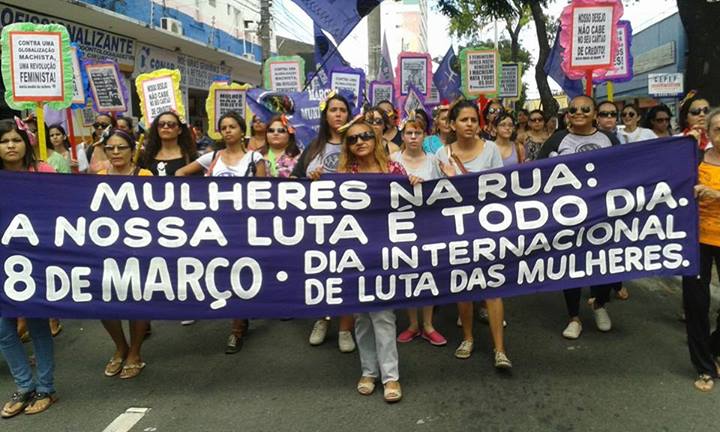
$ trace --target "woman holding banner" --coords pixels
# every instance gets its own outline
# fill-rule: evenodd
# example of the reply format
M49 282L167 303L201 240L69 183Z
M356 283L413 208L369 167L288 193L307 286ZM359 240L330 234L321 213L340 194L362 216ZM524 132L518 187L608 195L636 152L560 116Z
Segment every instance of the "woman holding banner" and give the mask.
M333 173L337 172L340 151L342 146L342 126L347 124L351 110L350 105L344 97L332 91L320 105L321 112L319 134L305 149L300 156L298 162L292 172L290 177L317 179L323 174ZM353 319L352 315L340 316L339 322L338 341L339 350L344 353L349 353L354 351L356 347L352 337ZM325 341L331 318L327 317L315 322L309 338L309 343L314 346L320 345Z
M688 346L691 360L699 375L693 385L700 391L707 392L714 388L714 379L720 377L720 366L717 361L720 354L720 313L716 318L716 329L711 334L709 317L711 300L710 289L713 261L717 268L720 261L720 150L720 109L715 109L707 115L706 129L712 145L703 155L699 168L698 184L695 189L699 205L700 274L695 277L683 277L682 287Z
M461 101L453 107L449 116L450 124L456 135L456 140L437 153L437 157L441 162L440 167L447 176L475 173L503 166L502 158L496 143L477 137L480 130L480 115L476 105L470 101ZM513 367L505 352L503 323L504 319L504 311L502 298L486 299L490 329L494 347L494 364L496 368L507 369ZM474 349L473 326L473 302L460 302L458 307L463 334L463 340L455 352L455 357L461 359L467 359L471 356Z
M403 139L403 150L392 154L391 159L401 165L407 173L425 181L443 177L437 160L433 154L428 154L423 148L426 126L421 117L406 119L401 128ZM433 306L426 306L422 308L423 327L420 331L417 308L408 308L409 327L398 335L397 341L401 343L407 343L418 337L422 337L434 346L443 346L447 344L446 338L433 327Z
M30 362L17 331L17 318L0 317L0 350L7 363L17 388L0 412L1 418L9 418L24 412L28 414L36 414L46 410L55 402L54 373L54 350L52 337L48 320L44 318L27 318L26 322L34 346L37 379L34 379ZM43 162L36 161L26 126L19 118L0 120L0 170L23 172L55 172L51 166Z
M176 112L166 111L157 116L152 122L144 152L140 158L142 167L152 172L156 176L174 176L178 170L196 160L198 156L195 143L188 127L180 118Z
M150 320L129 320L129 344L126 337L120 320L100 320L115 344L116 351L106 365L104 373L108 378L119 374L121 379L130 379L138 376L147 364L142 359L140 351L150 324ZM150 171L139 167L133 162L136 146L135 138L120 129L113 129L107 131L102 141L102 148L110 164L109 168L98 171L97 175L152 176Z
M217 127L222 137L222 149L207 153L188 165L178 170L175 176L189 176L198 174L204 171L206 176L215 177L267 177L266 166L263 162L263 157L259 152L246 149L244 140L246 128L244 118L232 110L219 118ZM228 338L225 353L232 354L239 352L242 348L245 335L248 331L249 321L245 319L232 319L231 333Z
M265 158L266 166L266 170L271 177L275 177L288 178L297 163L300 152L296 142L295 131L288 121L287 116L283 115L273 117L268 124L265 138L267 145L261 149L261 153Z
M681 106L679 116L679 121L680 135L685 136L693 136L698 142L698 146L701 151L705 150L709 142L706 127L706 117L710 110L709 104L708 100L693 90L689 92L683 101L681 101Z

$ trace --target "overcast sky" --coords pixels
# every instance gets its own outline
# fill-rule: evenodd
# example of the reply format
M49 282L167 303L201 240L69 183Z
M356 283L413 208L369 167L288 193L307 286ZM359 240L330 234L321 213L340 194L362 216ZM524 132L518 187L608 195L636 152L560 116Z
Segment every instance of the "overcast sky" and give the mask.
M291 0L274 0L276 27L280 35L312 43L312 20ZM630 21L635 32L640 30L677 11L676 0L640 0L638 1L624 1L625 11L623 18ZM448 19L436 11L436 0L429 0L428 42L430 54L434 57L442 56L451 44L457 48L458 41L447 36ZM368 57L367 50L367 27L364 19L340 46L339 49L344 58L355 67L361 67L367 70ZM394 1L384 1L381 6L383 30L387 33L388 43L393 63L400 50L402 36L396 26L400 23L398 11L403 7ZM531 22L521 33L522 45L531 52L533 63L537 60L538 46L534 26ZM562 0L551 0L548 10L550 16L558 17L568 1ZM538 97L533 71L524 74L524 80L529 86L529 98ZM482 39L494 39L494 27L491 25L481 31ZM500 38L507 37L499 27ZM550 79L552 88L559 88Z

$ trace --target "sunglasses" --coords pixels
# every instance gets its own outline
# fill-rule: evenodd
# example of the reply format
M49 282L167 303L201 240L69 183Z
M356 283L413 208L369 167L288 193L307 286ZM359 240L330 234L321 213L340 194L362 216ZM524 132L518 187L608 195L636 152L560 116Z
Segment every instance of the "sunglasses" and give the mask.
M367 120L366 118L366 123L370 124L371 125L382 125L384 122L382 118L368 118Z
M110 126L110 124L97 122L93 124L93 128L98 129L104 129Z
M359 133L361 134L350 135L346 137L346 143L351 146L357 144L359 140L365 141L369 141L375 139L375 134L372 132L366 131L368 132Z
M274 133L283 134L287 133L287 129L285 128L268 128L267 131L267 133Z
M632 111L627 111L629 112L623 112L622 115L623 118L634 118L636 115L636 113Z
M618 113L616 112L618 111L599 111L598 114L599 117L612 118L616 118Z
M588 113L592 112L592 107L588 106L585 106L579 107L572 106L568 108L568 112L573 115L579 112L580 111L585 114L590 114Z
M502 112L504 110L501 108L489 108L488 111L489 114L493 114Z
M530 118L529 121L534 122L542 122L543 120L543 118L541 117L537 117L533 118Z
M698 108L689 110L689 113L696 116L700 115L701 113L704 114L708 114L710 110L709 107L704 107L702 108Z
M661 118L657 118L653 119L653 121L661 123L668 122L670 121L670 118L668 117L663 117Z
M164 128L173 129L178 126L178 123L173 121L159 121L158 124L158 128Z
M116 146L104 146L103 148L105 152L110 153L117 151L120 152L128 150L131 148L129 145L120 145Z

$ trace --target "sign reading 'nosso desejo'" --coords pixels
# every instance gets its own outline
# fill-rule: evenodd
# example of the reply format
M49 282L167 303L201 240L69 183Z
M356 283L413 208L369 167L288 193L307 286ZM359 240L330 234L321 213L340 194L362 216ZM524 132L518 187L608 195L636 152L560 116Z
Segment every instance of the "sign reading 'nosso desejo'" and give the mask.
M159 178L106 176L88 177L0 172L0 216L2 288L0 299L2 315L43 316L85 318L142 317L157 319L342 315L358 311L407 307L522 294L618 281L650 275L696 274L697 268L697 214L692 192L695 179L695 144L687 138L671 138L540 161L482 173L410 185L406 178L386 175L327 175L316 181L232 178Z

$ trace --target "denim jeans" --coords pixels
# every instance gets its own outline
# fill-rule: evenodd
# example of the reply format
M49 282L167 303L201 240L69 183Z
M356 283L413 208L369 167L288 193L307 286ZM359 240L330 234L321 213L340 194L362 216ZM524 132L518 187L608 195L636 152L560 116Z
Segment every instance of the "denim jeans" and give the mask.
M54 370L53 343L48 318L37 319L33 318L27 318L27 326L31 335L36 359L37 383L33 378L32 369L25 349L17 333L17 318L0 318L0 350L5 358L16 384L18 391L25 392L33 390L40 392L51 393L55 392L53 380Z

